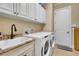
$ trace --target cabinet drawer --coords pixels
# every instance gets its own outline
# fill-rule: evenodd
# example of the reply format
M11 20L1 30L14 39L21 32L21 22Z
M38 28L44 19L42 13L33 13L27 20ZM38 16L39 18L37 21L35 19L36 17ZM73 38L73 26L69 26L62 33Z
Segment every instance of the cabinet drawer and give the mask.
M33 51L29 51L31 52L27 53L27 56L34 56L34 55Z
M25 47L21 53L20 52L18 56L27 56L28 53L28 56L31 51L33 52L32 55L35 55L33 54L34 52L34 42L31 42L27 44L23 47Z
M26 51L27 56L34 56L35 52L34 54L35 50L34 52L34 47L30 48L30 49Z
M17 56L27 56L34 55L34 47L32 47L28 49L23 52L19 55Z

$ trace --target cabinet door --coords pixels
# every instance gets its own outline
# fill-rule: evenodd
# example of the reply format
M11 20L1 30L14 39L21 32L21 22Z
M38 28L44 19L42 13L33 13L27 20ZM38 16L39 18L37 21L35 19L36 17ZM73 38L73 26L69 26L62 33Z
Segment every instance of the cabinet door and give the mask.
M46 11L42 6L41 8L41 17L40 15L41 21L42 23L46 23Z
M45 23L46 22L45 19L46 15L46 11L44 9L40 4L36 4L36 17L37 21L41 23Z
M26 3L22 3L18 4L17 11L18 9L17 13L18 11L19 15L24 16L26 16Z
M36 7L36 18L39 23L40 21L40 6L37 2Z
M46 21L47 17L46 19L47 14L45 9L43 15L44 15L43 20L44 18L43 22L46 23Z
M45 23L46 22L46 18L45 20L46 16L46 12L44 8L40 5L40 21L41 23Z
M30 16L29 13L29 3L26 3L26 16L29 17Z
M21 48L21 52L20 50L18 56L34 56L35 54L35 42L33 41L29 43L25 45L23 45L25 46Z
M1 8L3 12L4 11L8 13L13 13L13 3L0 3L0 10Z
M17 5L17 15L30 18L31 20L34 19L35 19L35 4L33 3L20 3L18 4Z
M35 18L35 14L36 10L35 6L36 4L35 3L31 3L31 16L34 20Z
M42 18L44 17L43 13L44 15L43 8L40 4L39 9L40 7L39 12L40 10L39 16L40 18L39 19L42 24L44 19Z
M33 19L34 21L35 17L35 14L36 10L35 5L37 4L33 3L29 3L28 10L30 11L28 11L29 13L29 17Z

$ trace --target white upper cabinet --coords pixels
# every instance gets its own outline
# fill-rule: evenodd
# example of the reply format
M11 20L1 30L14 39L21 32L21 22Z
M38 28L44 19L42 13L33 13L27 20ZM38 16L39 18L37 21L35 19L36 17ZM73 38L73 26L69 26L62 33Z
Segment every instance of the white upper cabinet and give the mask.
M21 18L20 17L25 19L26 21L29 20L34 22L45 23L46 21L45 22L46 18L45 20L46 16L46 11L45 10L40 4L36 3L0 3L0 12L3 12L11 15L15 15L17 19L17 17Z
M36 7L36 17L37 21L41 21L39 20L40 18L40 7L39 9L40 6L37 2Z
M17 15L26 16L27 16L26 13L27 15L26 11L27 9L26 8L26 4L24 3L20 3L18 4L17 5L17 12L16 10L17 14Z
M16 14L17 16L26 18L30 20L31 21L35 21L35 16L36 18L35 13L35 4L33 3L18 3L15 5L16 9L15 7L16 11Z
M29 12L31 13L29 13L32 19L33 18L35 21L36 19L35 20L36 16L36 9L35 5L37 5L35 3L31 3L30 6L30 11Z
M42 23L46 23L46 10L43 8L41 8L41 21Z
M45 22L46 18L45 20L46 15L44 14L46 14L46 10L39 4L36 4L36 17L37 21L41 23L45 23L46 21Z
M44 14L43 10L43 6L42 8L40 4L39 7L39 11L40 11L39 15L39 19L42 24L43 22L44 18L43 20L44 15L42 14Z
M0 12L3 12L12 14L13 12L13 3L0 3Z
M30 17L29 12L29 3L26 3L26 16L29 17Z

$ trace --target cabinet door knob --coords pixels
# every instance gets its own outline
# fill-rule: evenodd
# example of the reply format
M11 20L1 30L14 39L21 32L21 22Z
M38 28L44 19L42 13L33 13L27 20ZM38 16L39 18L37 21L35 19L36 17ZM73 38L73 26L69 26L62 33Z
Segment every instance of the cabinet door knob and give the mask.
M37 20L36 18L35 20Z
M13 13L16 14L16 12Z
M19 15L19 13L15 13L18 15Z

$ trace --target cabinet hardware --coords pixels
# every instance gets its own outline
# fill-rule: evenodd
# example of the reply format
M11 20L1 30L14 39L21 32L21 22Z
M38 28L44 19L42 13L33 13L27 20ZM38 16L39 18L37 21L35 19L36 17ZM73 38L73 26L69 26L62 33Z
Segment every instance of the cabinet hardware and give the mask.
M18 15L19 15L19 13L15 13Z
M35 20L37 20L36 18Z
M16 14L16 12L13 13Z
M43 37L45 38L49 37L47 36Z

